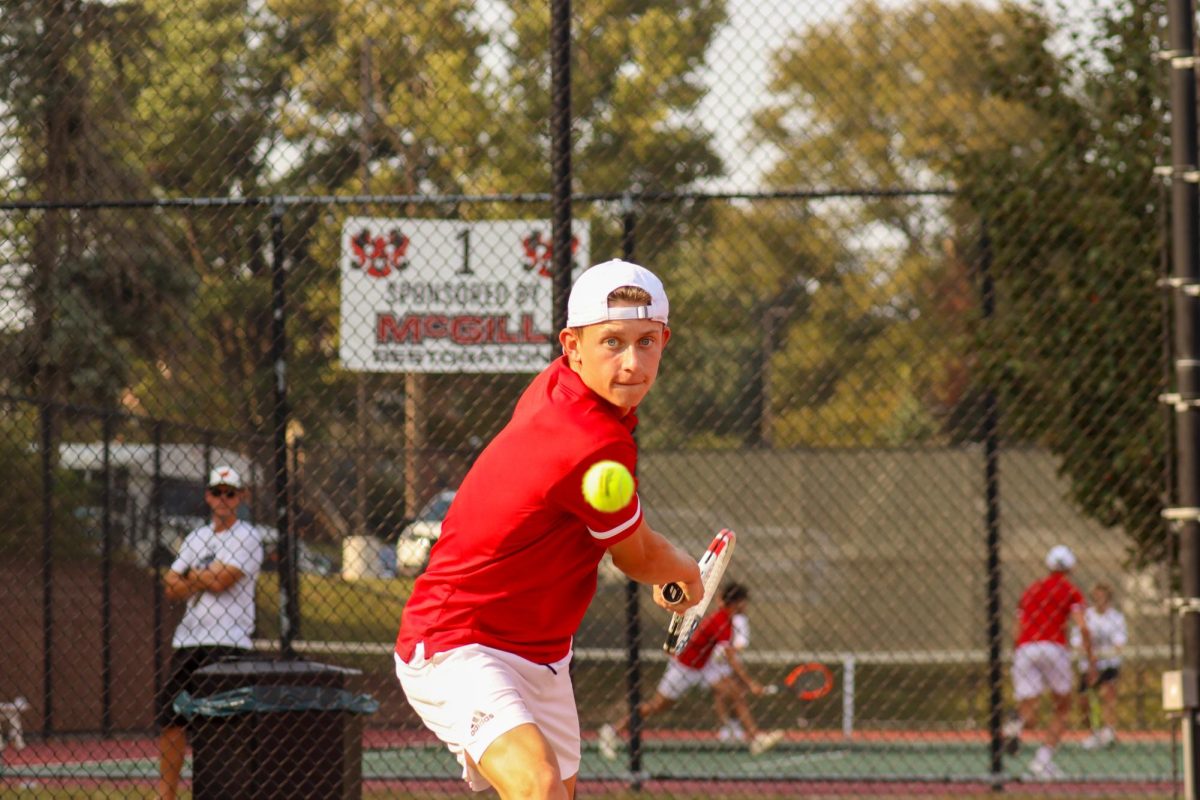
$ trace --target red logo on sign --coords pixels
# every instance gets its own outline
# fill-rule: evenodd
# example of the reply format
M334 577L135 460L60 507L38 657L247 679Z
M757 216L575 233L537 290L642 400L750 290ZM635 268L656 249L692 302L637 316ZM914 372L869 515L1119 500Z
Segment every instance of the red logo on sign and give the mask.
M406 253L410 240L397 229L392 229L386 236L382 235L373 236L366 228L351 238L350 243L357 266L373 277L385 277L394 269L398 271L407 268Z
M525 255L521 266L527 271L536 271L540 277L551 277L553 270L553 243L551 238L543 236L540 230L534 229L530 235L521 240ZM571 242L572 268L574 268L574 258L579 248L579 241L577 237L572 237Z

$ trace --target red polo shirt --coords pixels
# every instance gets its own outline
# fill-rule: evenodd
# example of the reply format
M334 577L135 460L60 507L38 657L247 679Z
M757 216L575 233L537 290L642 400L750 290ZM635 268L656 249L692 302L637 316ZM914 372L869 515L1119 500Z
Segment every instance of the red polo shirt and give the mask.
M1066 645L1066 628L1073 608L1085 608L1086 601L1081 591L1070 582L1065 573L1056 572L1031 584L1022 595L1018 609L1018 629L1016 639L1017 646L1033 642L1052 642Z
M717 646L731 641L733 633L732 616L727 608L722 607L700 623L684 650L675 657L682 665L697 669L704 667L710 659Z
M523 393L509 422L482 452L457 491L425 571L417 580L403 613L395 651L408 661L417 642L424 642L426 656L474 642L510 652L540 664L563 658L595 592L598 565L608 547L631 535L644 518L637 494L624 509L605 514L589 506L582 496L582 475L601 458L619 461L636 475L637 449L632 434L637 419L633 411L621 418L618 409L588 389L562 356L541 372Z

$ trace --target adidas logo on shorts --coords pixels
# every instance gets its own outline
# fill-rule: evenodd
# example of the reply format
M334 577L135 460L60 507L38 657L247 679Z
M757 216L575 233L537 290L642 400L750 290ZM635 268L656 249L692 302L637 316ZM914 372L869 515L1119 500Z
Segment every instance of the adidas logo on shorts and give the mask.
M480 711L475 711L470 726L470 733L472 736L476 735L479 729L489 721L493 719L493 714Z

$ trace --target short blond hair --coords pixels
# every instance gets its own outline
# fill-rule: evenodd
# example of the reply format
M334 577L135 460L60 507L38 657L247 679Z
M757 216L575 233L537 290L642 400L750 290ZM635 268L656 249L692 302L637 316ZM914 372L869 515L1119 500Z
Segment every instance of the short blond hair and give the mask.
M649 291L641 287L635 286L620 286L609 293L607 300L610 306L615 303L627 303L631 305L651 305L652 297ZM582 327L577 326L569 328L576 336L580 336Z
M608 296L608 301L610 305L616 302L627 302L636 304L647 305L651 304L652 298L649 292L645 288L634 286L622 286L613 290Z

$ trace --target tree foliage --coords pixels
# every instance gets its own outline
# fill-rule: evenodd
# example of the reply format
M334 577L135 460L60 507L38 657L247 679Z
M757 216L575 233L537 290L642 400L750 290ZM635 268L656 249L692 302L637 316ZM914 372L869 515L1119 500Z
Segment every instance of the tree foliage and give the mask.
M954 207L947 199L922 191L950 189L957 176L954 167L961 154L992 146L1008 132L1024 132L1032 120L1030 109L988 91L989 70L1007 68L980 58L979 41L993 42L992 58L1004 58L1003 43L1014 39L1029 12L985 8L972 3L939 1L890 6L871 4L798 30L773 57L771 88L775 99L755 116L755 141L780 153L766 177L775 188L843 191L841 199L755 207L729 228L795 230L773 237L787 246L760 248L755 269L768 275L755 305L786 307L767 362L772 396L767 400L773 443L788 445L894 445L919 441L955 441L971 436L968 317L977 300L956 236Z
M995 7L937 0L890 7L873 6L803 29L774 59L775 102L757 116L759 137L783 153L768 177L777 186L955 187L955 200L941 210L911 196L843 204L820 215L845 238L878 243L871 258L827 258L838 278L825 280L785 331L777 376L803 405L783 414L780 431L794 443L886 443L930 436L952 440L979 436L978 398L987 390L1001 392L1002 434L1009 443L1038 443L1058 454L1079 506L1105 524L1125 527L1137 560L1160 555L1161 417L1154 400L1161 386L1161 306L1153 289L1160 258L1160 197L1151 175L1162 154L1162 76L1152 57L1161 47L1159 21L1151 4L1138 2L1097 9L1092 30L1060 28L1061 10L1005 4ZM979 319L978 272L986 263L995 282L998 308L991 319Z
M293 195L440 194L546 191L550 187L548 13L544 4L516 0L482 9L469 0L432 0L417 7L362 0L231 0L96 2L89 0L0 1L0 63L13 78L0 91L5 133L21 156L9 190L29 199L65 200ZM273 392L271 276L277 257L287 268L290 402L312 443L354 437L356 379L337 364L339 211L290 207L280 220L267 207L49 212L11 222L10 246L31 266L25 288L35 318L12 343L30 388L62 397L120 403L139 413L237 430L263 463L270 463ZM709 131L688 118L702 100L704 55L726 14L721 0L612 1L582 10L574 43L576 164L581 186L595 190L681 187L721 171ZM479 377L434 376L425 423L431 450L469 450L499 426L527 375L489 384L496 401L479 413ZM367 376L372 430L392 450L402 446L403 390L395 376ZM388 216L505 216L546 213L546 209L493 207L357 207L350 213ZM598 214L593 240L605 255L614 253L617 232L610 216ZM658 233L669 238L681 225L657 214ZM283 226L283 248L272 249L277 221Z
M980 330L980 342L987 357L980 378L1001 389L1006 434L1013 439L1042 442L1059 455L1076 503L1102 523L1125 528L1134 561L1144 564L1164 556L1164 528L1159 515L1164 484L1162 451L1167 444L1162 412L1156 400L1164 385L1162 299L1156 287L1165 247L1163 193L1152 172L1165 157L1163 91L1166 79L1153 55L1164 47L1157 8L1148 2L1132 2L1105 9L1093 33L1077 37L1068 53L1052 63L1035 37L1010 50L1014 68L989 75L990 90L1037 113L1037 123L1024 138L1007 137L999 146L966 154L957 169L964 202L985 220L991 237L998 296L997 315Z
M75 0L0 3L0 69L9 77L0 89L0 103L9 140L20 144L11 153L16 168L13 180L27 198L51 202L146 196L154 185L135 157L140 135L131 107L145 84L143 53L148 45L152 21L139 7ZM14 262L28 265L24 295L34 319L5 346L23 367L17 383L56 400L114 404L129 380L131 367L138 359L151 357L176 321L165 311L191 284L188 276L176 268L177 250L160 224L113 211L83 210L71 213L52 208L26 217L10 216L5 227Z

